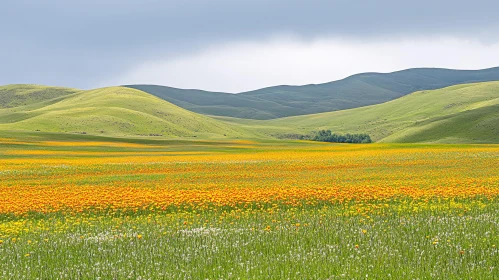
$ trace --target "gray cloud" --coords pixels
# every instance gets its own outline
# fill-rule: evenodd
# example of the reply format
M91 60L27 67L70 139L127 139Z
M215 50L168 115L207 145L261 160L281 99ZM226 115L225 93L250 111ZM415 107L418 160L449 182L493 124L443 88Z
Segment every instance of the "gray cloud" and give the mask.
M499 17L495 14L499 8L499 1L441 1L435 0L399 1L332 1L254 0L248 1L226 0L186 0L168 1L94 0L80 1L48 0L42 1L8 0L1 3L0 29L2 38L0 45L0 84L19 83L36 83L87 88L92 87L130 70L137 65L159 57L163 59L200 51L209 46L240 41L261 41L273 36L288 34L299 37L303 40L314 40L325 37L343 37L367 42L384 38L407 38L411 36L453 36L492 44L499 40Z

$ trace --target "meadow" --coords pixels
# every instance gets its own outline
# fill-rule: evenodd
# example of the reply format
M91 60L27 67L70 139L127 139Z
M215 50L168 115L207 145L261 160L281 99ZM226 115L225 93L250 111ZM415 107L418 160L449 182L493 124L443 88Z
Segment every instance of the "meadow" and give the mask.
M0 279L378 279L499 279L499 145L377 144L330 144L301 141L197 140L120 140L103 137L89 137L81 142L79 137L50 140L34 137L11 138L2 135L0 146Z

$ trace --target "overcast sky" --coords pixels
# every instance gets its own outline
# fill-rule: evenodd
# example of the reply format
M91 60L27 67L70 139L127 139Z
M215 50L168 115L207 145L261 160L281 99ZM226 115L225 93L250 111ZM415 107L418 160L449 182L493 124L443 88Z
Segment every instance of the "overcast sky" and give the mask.
M0 22L0 84L29 83L75 87L85 89L112 85L145 83L219 91L238 92L281 84L303 84L327 82L362 72L387 72L415 67L438 67L460 69L478 69L499 66L499 1L420 0L416 1L386 0L359 1L315 0L298 1L288 0L179 0L175 1L143 0L43 0L2 0Z

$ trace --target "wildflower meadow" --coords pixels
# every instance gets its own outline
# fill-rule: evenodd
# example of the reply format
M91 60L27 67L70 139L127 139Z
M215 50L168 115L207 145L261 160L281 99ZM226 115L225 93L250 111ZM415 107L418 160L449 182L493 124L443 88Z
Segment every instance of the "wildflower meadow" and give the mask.
M276 142L232 141L155 141L133 142L23 141L3 137L0 141L0 279L415 279L499 279L499 145L380 144L330 144L301 141Z

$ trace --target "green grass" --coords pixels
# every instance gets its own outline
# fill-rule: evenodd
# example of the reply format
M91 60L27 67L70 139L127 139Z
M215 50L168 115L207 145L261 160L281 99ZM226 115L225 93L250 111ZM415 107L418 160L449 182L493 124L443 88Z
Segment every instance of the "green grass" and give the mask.
M236 218L240 213L231 210L224 215L217 213L204 213L200 216L190 213L179 215L156 214L115 217L47 217L42 220L21 221L28 232L19 236L16 242L7 241L0 248L2 265L0 278L11 279L113 279L340 279L497 279L498 252L497 205L489 205L485 208L475 207L467 211L456 209L400 213L395 204L382 215L375 215L368 221L362 216L343 216L341 207L301 209L294 211L278 210L270 214L264 210ZM265 231L266 225L271 225L272 231ZM190 222L188 226L182 225L186 221Z
M74 133L113 136L130 136L134 137L147 136L213 138L251 138L257 136L236 126L188 111L151 95L138 90L120 87L106 88L79 92L69 95L64 95L60 98L11 108L0 109L0 130L17 130L62 133Z
M5 86L0 86L0 109L5 108L9 108L30 105L40 106L54 102L55 102L61 98L78 92L80 90L67 88L36 85L9 85Z
M245 120L229 118L222 119L238 123L243 126L251 127L264 133L275 136L296 133L306 134L318 129L330 129L334 132L345 133L369 133L374 141L387 142L431 142L454 143L499 143L499 82L482 83L459 85L437 90L416 92L398 99L386 103L353 109L340 111L317 114L284 118L266 121Z

